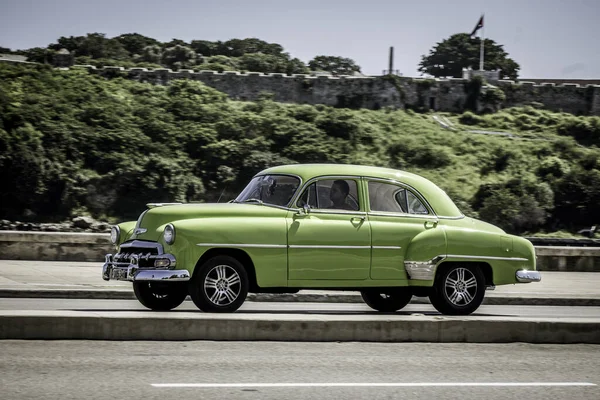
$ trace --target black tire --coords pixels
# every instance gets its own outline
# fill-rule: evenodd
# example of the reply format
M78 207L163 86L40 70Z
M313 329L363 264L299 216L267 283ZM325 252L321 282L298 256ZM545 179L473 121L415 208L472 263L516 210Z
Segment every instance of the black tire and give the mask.
M473 313L482 303L485 293L485 278L483 273L479 267L467 265L453 265L438 272L435 279L433 288L429 296L432 305L441 313L447 315L467 315Z
M187 296L187 286L185 282L174 282L170 283L146 281L134 281L133 286L134 292L136 297L141 304L150 309L157 311L167 311L175 308L182 304Z
M409 288L398 288L396 289L390 290L370 289L361 291L361 295L363 300L367 305L375 310L382 312L395 312L405 307L410 301L412 297L412 293Z
M230 256L220 255L212 258L208 260L198 268L190 282L189 291L194 304L201 310L205 312L226 313L235 312L244 302L248 293L249 287L249 281L247 272L243 265L236 259Z

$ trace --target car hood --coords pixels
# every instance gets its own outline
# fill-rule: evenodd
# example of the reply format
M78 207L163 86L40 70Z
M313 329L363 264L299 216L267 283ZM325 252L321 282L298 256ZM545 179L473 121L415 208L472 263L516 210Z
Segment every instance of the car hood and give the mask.
M140 239L155 240L162 232L162 228L165 224L183 220L202 218L219 218L242 217L271 217L278 216L282 217L286 215L288 211L282 208L266 205L257 204L223 203L203 203L199 204L184 204L157 206L148 209L141 214L138 220L136 228L141 228L147 231L140 233L134 232L132 239L136 238Z

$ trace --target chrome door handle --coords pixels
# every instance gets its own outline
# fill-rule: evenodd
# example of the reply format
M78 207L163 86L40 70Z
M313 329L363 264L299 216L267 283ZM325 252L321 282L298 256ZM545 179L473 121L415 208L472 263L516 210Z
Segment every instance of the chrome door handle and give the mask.
M425 225L425 228L435 228L437 226L438 222L437 220L435 221L426 221L424 225Z
M352 221L358 220L363 221L365 220L365 217L363 216L359 217L352 217L351 220Z

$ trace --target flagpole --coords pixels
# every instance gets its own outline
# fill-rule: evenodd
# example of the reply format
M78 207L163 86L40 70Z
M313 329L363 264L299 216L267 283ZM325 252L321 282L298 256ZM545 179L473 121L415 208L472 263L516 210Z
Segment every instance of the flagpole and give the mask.
M484 59L484 52L485 28L485 22L482 27L482 34L480 48L480 68L479 66L480 71L483 71ZM484 14L482 14L482 18L484 18Z

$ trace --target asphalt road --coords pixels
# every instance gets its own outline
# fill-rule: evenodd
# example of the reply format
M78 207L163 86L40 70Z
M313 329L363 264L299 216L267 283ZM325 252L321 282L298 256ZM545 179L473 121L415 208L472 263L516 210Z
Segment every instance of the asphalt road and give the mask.
M6 341L0 341L0 383L2 400L23 399L162 399L324 399L382 399L401 398L424 399L600 399L600 345L460 344L430 344L223 342L200 341L186 342L28 341Z
M24 298L0 298L0 310L34 310L113 311L117 312L132 311L152 312L143 306L136 300L100 300L78 299L46 299ZM242 314L291 314L304 315L308 314L333 315L375 315L380 314L364 304L358 303L305 303L247 302L236 312ZM600 318L600 307L570 307L548 306L520 306L510 305L506 306L484 305L471 315L476 316L530 317L537 318ZM440 315L430 304L411 304L395 314L402 315L421 314L428 315ZM200 312L191 301L186 301L172 312Z

